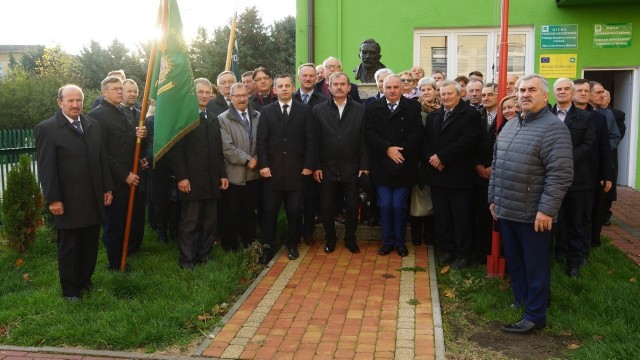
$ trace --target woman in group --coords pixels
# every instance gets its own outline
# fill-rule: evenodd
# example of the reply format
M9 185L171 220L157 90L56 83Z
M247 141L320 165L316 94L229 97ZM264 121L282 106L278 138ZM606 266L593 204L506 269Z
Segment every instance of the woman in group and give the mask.
M416 100L419 98L418 91L415 86L415 81L412 74L410 70L406 70L398 74L402 82L403 92L403 96L404 96L410 99Z
M433 244L435 236L435 219L433 215L433 210L430 189L426 184L427 171L425 165L420 162L418 165L419 169L419 183L412 188L410 211L411 237L413 244L417 246L423 243L428 244ZM422 110L421 112L423 127L426 123L427 114L441 107L441 104L436 94L436 83L434 79L430 77L424 77L418 81L418 88L420 95L417 101L421 104Z

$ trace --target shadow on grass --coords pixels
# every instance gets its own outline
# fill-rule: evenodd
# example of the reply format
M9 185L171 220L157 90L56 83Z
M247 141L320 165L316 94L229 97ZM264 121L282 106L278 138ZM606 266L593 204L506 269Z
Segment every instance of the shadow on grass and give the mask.
M637 281L640 276L640 268L633 263L618 249L605 240L603 246L592 251L590 264L582 268L580 278L567 278L564 266L554 262L552 270L552 303L548 313L547 328L535 334L521 336L500 333L500 324L518 321L522 313L510 309L512 294L506 281L495 278L487 278L484 266L476 266L460 271L452 270L438 274L448 359L546 359L564 358L581 359L626 359L637 358L640 353L640 288Z

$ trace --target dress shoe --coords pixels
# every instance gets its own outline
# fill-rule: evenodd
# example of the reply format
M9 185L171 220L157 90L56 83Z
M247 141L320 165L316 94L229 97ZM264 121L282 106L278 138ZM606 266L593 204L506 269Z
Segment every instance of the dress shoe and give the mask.
M360 249L356 243L354 242L347 242L349 243L345 243L345 246L350 252L355 254L360 253Z
M294 260L298 258L299 257L299 253L297 248L295 247L288 247L288 256L289 260Z
M379 255L383 255L384 256L390 254L391 252L394 248L392 245L388 245L386 244L381 246L378 252Z
M331 253L332 253L336 250L335 249L336 244L332 242L328 242L325 246L324 248L324 252L328 254Z
M408 255L408 251L407 247L403 244L399 245L397 245L396 249L399 256L404 257Z
M442 264L447 264L454 260L454 256L450 253L448 252L444 252L440 255L439 259L439 263Z
M543 328L545 325L544 321L536 324L536 323L529 321L525 319L522 319L517 322L510 324L506 324L501 327L501 330L508 333L520 334L524 334L529 333L537 329Z
M114 267L109 266L107 269L108 271L113 272L121 272L121 270L120 266ZM127 265L126 263L124 272L126 273L130 273L132 270L131 266L128 263Z
M414 246L420 246L422 244L422 240L419 238L414 238L412 235L412 242Z
M259 259L259 263L263 265L267 265L271 260L273 256L273 255L270 249L263 249L262 253Z
M305 244L309 246L313 246L315 244L316 240L313 234L304 234L303 236L303 240Z
M469 260L465 258L458 258L453 262L452 266L456 269L460 270L465 268L469 266Z
M578 267L568 267L566 271L567 276L575 278L577 278L580 276L580 272Z
M66 301L71 302L80 302L82 299L78 296L69 296L62 298Z

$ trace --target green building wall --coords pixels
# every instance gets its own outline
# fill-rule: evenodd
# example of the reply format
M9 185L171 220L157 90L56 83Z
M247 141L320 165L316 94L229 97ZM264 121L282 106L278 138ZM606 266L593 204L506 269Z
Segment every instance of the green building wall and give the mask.
M329 56L335 56L342 60L345 72L352 76L352 71L359 63L358 53L360 44L364 39L373 38L381 44L383 63L397 72L413 67L414 41L414 30L433 28L491 27L499 28L501 16L501 0L404 0L396 1L374 0L315 0L315 55L313 59L308 59L308 0L297 0L297 18L296 61L298 65L309 61L319 63ZM555 0L510 0L510 26L533 26L535 30L534 71L538 72L538 54L578 53L577 73L579 77L584 68L640 68L640 5L622 4L612 5L557 7ZM593 26L597 23L633 23L632 46L625 48L593 48L592 43ZM553 24L578 24L578 49L540 50L540 26ZM636 175L635 188L640 188L640 149L636 158ZM638 117L631 119L627 115L627 128L631 129L631 122L638 122Z

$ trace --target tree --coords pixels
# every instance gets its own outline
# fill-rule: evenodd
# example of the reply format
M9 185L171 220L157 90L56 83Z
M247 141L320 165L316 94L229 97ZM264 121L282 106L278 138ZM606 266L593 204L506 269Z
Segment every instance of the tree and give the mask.
M29 71L35 71L36 65L36 61L40 59L43 55L45 50L45 46L38 46L35 50L29 51L24 54L23 55L20 60L19 63L23 68Z
M83 47L78 58L81 66L82 72L87 80L87 84L90 88L99 87L106 74L111 70L109 62L110 58L107 50L103 49L99 43L93 40L91 40L89 45Z
M275 21L270 28L271 35L269 45L270 48L266 51L269 67L274 75L283 73L293 75L295 74L295 17L289 16L281 20Z

